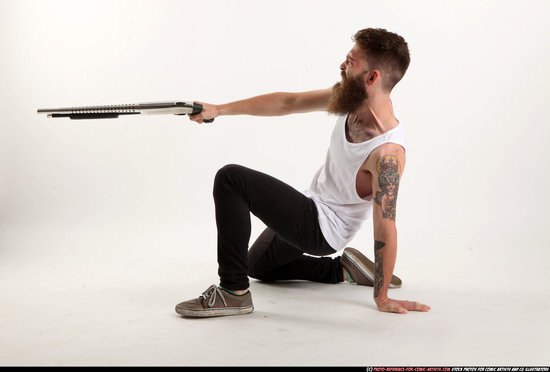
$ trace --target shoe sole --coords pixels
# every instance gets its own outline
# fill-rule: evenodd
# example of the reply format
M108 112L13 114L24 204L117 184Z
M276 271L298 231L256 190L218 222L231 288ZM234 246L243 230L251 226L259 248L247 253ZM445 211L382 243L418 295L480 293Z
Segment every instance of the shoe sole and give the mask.
M348 256L350 261L374 284L374 274L375 264L369 259L356 249L349 247L345 249L344 254ZM402 280L393 274L390 283L389 288L399 288L402 284ZM373 286L373 284L365 284L369 286Z
M209 317L231 316L236 315L243 315L251 313L254 309L253 305L245 307L239 308L222 308L200 309L194 309L180 308L176 306L175 311L179 314L186 317L204 318Z

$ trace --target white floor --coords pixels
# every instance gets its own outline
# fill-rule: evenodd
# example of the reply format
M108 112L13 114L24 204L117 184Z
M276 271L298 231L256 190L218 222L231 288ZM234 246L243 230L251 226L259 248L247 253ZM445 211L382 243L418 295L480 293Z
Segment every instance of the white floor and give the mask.
M371 299L373 289L349 284L327 285L304 282L291 282L272 284L252 281L251 288L256 309L251 315L209 319L188 319L179 317L173 310L177 302L195 297L216 281L215 253L207 249L201 257L186 261L184 254L167 242L173 237L160 233L136 233L133 238L123 235L87 235L83 232L52 233L43 231L24 237L18 233L19 249L5 250L0 265L0 365L181 365L185 366L224 365L258 365L267 366L294 365L326 366L335 365L548 365L550 361L550 296L548 275L539 261L497 259L488 264L481 253L474 251L440 260L441 265L428 264L425 256L402 252L398 273L404 281L404 287L390 291L393 297L421 301L433 307L431 313L388 314L377 312ZM17 239L4 233L4 243L9 240L13 249Z

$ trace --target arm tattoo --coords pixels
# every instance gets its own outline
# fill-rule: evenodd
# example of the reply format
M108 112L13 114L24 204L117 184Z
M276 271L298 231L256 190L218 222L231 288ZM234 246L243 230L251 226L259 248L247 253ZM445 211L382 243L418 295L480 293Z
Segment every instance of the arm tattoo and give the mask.
M377 204L380 205L382 212L382 217L385 219L389 219L395 221L396 210L396 206L400 177L401 167L397 157L393 155L385 155L378 159L376 166L379 175L378 180L381 191L378 191L374 199Z
M375 246L374 244L375 252L375 274L374 293L374 297L378 297L380 293L380 289L381 289L384 282L383 269L383 255L380 250L385 246L385 242L375 240Z

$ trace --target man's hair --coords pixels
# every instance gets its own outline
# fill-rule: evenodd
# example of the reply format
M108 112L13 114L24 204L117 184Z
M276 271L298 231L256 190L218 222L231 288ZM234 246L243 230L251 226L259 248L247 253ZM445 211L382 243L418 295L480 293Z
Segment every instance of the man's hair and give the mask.
M404 38L399 35L380 28L369 28L358 31L352 38L365 53L364 56L371 69L378 69L382 73L384 84L383 88L389 92L402 78L405 74L410 63L410 57L408 45Z

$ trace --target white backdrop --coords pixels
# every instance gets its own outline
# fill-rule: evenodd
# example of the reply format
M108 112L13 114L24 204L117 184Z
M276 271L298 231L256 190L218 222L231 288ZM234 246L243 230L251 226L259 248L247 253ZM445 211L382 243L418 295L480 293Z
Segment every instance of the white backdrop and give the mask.
M219 104L272 91L302 91L328 87L339 80L339 66L352 45L351 36L362 27L382 27L405 36L413 59L408 73L392 94L398 119L406 126L409 142L407 166L401 188L398 212L399 250L396 271L422 278L419 282L436 284L441 275L457 276L469 283L500 287L511 294L535 284L548 295L550 278L544 266L548 259L550 182L546 164L550 159L548 105L550 98L549 2L543 1L458 1L236 0L232 1L120 0L69 1L0 0L0 263L20 271L33 262L48 267L71 282L92 267L109 267L161 277L165 268L178 268L182 284L203 269L216 282L215 229L211 192L214 173L226 163L238 163L269 173L303 191L324 159L335 117L320 113L274 118L236 116L219 118L211 125L196 125L183 116L122 117L116 120L74 121L38 116L37 108L190 99ZM372 243L370 223L352 244L370 254ZM263 227L254 219L254 235Z
M186 117L131 117L114 120L77 122L66 119L47 119L36 114L37 107L125 103L179 99L221 103L273 91L300 91L328 87L338 80L339 65L352 45L350 36L361 27L383 27L403 35L409 41L412 58L411 69L392 95L397 115L407 127L410 143L408 165L401 190L399 224L407 245L423 251L424 258L439 262L441 254L474 249L518 256L527 250L542 255L548 233L549 177L544 168L550 152L544 142L550 137L545 108L549 95L548 3L532 1L392 1L388 2L338 1L4 1L1 13L1 176L0 203L1 255L40 254L54 248L69 254L75 247L62 244L63 237L78 232L83 244L98 231L130 236L158 229L188 241L211 243L210 235L215 233L211 192L213 175L221 165L236 162L274 175L303 190L324 157L334 118L324 114L301 115L279 118L223 117L210 126L193 126ZM93 256L117 249L102 237ZM180 246L187 256L198 254L195 248ZM41 240L38 251L33 239Z

